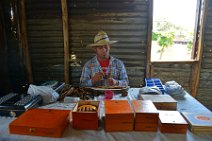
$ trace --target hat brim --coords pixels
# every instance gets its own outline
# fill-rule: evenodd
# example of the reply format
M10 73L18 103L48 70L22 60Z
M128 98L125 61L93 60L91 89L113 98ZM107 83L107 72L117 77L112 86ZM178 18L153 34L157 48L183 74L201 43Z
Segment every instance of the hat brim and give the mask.
M88 44L87 47L95 47L109 44L113 44L119 42L117 41L110 41L106 44L105 43L103 44L97 44L99 43L95 44Z

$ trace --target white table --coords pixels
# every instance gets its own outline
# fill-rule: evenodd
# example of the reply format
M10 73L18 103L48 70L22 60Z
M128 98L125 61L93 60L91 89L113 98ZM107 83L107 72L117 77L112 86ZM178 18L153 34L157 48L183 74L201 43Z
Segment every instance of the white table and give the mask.
M71 125L68 126L65 131L62 138L39 137L38 136L18 135L10 134L8 130L8 126L9 124L13 119L14 118L6 117L0 117L0 141L212 141L212 133L205 133L201 132L197 133L193 133L188 130L186 134L180 134L162 133L158 130L157 132L138 132L134 131L130 132L105 132L103 128L101 126L100 129L96 131L90 130L76 130L71 128ZM200 103L188 94L187 93L184 100L177 100L178 102L178 106L177 104L178 111L197 111L201 110L207 112L205 111L211 112ZM137 95L139 91L139 88L133 88L129 89L129 96L132 95L131 99ZM128 99L130 98L125 98Z

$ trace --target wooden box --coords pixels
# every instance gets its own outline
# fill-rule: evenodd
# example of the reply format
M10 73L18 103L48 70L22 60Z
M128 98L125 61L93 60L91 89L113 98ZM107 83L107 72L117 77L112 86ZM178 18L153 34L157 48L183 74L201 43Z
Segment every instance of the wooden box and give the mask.
M100 102L98 101L92 101L80 100L76 105L72 112L72 126L74 129L91 130L97 130L99 125L99 106ZM84 105L91 105L96 107L97 108L96 111L79 111L78 108Z
M147 100L133 100L132 103L135 114L135 126L134 130L137 131L157 131L158 127L159 113L155 106L152 102L153 101Z
M182 116L178 111L159 111L159 128L162 133L180 133L185 134L187 132L188 124Z
M64 130L68 124L68 118L70 111L71 110L64 110L46 109L42 109L36 108L38 109L31 109L25 112L9 124L9 132L13 134L21 134L26 135L41 136L54 137L58 138L62 136Z
M114 131L131 131L133 130L134 116L133 110L131 109L130 105L127 100L106 100L104 101L105 111L105 131L109 132Z
M177 101L169 95L165 94L163 95L140 95L140 99L143 100L151 100L158 110L177 110Z

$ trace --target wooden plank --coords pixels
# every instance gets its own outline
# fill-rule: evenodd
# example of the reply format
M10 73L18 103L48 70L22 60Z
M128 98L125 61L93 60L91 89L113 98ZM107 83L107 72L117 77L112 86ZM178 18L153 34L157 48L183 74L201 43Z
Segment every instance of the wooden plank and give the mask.
M20 0L18 4L19 4L19 11L20 15L19 13L20 27L20 43L22 51L23 57L24 66L26 71L27 77L28 84L29 83L33 83L33 78L31 64L30 56L29 51L28 41L27 36L26 21L25 4L25 0Z
M192 64L195 62L197 61L195 60L186 60L174 61L170 60L172 61L164 61L158 60L160 61L154 61L150 62L154 65L155 64L163 64L161 63L166 64L174 64L172 63L177 64L189 64L187 63Z
M64 77L65 83L69 83L69 34L68 30L69 32L68 27L68 17L67 0L61 0L62 12L63 29L64 43Z
M148 35L147 39L148 37L147 46L147 53L146 68L146 77L148 78L152 76L152 72L151 67L152 66L151 63L151 51L152 35L152 31L153 15L153 0L149 0L148 3L149 1L148 11L149 15L148 13L148 33L147 37Z
M197 34L194 34L194 38L193 43L191 56L193 59L197 57L196 54L198 43L198 37L199 39L198 32L200 27L199 24L200 20L199 16L200 18L201 11L201 7L200 9L202 1L203 0L199 0L198 2L197 0L197 10L196 8L197 13L195 19L195 26L194 33L198 33Z
M205 29L204 26L206 21L207 9L207 5L208 1L206 0L205 0L203 4L203 8L202 13L203 11L202 15L205 15L201 18L200 25L203 25L200 27L199 36L198 46L197 55L197 59L198 61L194 63L193 67L192 65L191 86L191 94L194 98L195 97L199 86L200 73L201 69L202 58L203 46L203 39L204 39L203 37Z

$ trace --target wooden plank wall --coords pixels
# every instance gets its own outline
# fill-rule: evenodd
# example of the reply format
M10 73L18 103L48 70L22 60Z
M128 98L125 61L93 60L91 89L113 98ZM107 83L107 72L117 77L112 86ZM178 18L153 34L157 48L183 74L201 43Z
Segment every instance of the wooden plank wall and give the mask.
M3 5L4 4L0 3L0 32L1 33L0 40L0 67L1 65L0 70L0 86L4 86L5 87L0 87L0 97L3 94L8 93L10 91L11 87L9 76L7 62L7 54L6 37L5 21L4 18Z
M1 84L2 84L0 90L1 91L0 95L5 94L6 94L12 91L15 92L21 92L21 89L24 84L26 84L26 80L25 78L26 76L24 68L23 59L21 55L21 50L19 47L19 42L16 38L11 30L10 14L9 16L9 14L11 9L10 6L10 1L6 0L1 0L0 3L1 6L0 11L1 24L0 25L2 29L1 28L0 41L1 39L0 48L0 56L1 54L0 60L1 58L0 64L1 70L0 68Z
M208 9L206 17L205 33L204 36L204 45L203 50L202 63L200 77L200 82L196 98L209 108L212 110L212 1L210 0L208 0Z
M70 53L74 52L81 63L81 66L72 66L70 70L70 83L74 85L78 85L81 72L82 66L86 61L94 56L94 52L86 47L87 43L92 43L95 35L99 30L103 30L107 32L111 40L116 40L120 41L112 46L111 54L124 61L130 81L130 86L138 86L143 83L146 61L147 35L148 1L144 0L100 0L68 0L69 30L69 37ZM61 13L61 5L60 0L27 0L26 5L27 23L29 43L31 53L33 74L35 82L40 82L45 80L54 79L62 81L64 80L64 66L63 61L64 57L63 44L63 37Z
M164 84L168 81L175 81L181 85L182 85L184 89L188 91L190 94L190 86L191 72L191 64L184 64L170 63L166 64L160 63L161 64L155 63L154 66L153 71L153 75L152 77L160 78L163 84Z
M47 80L53 80L64 81L64 56L63 33L62 23L61 10L61 0L26 0L26 17L27 23L28 39L31 56L31 60L34 80L34 83L40 83Z
M93 42L94 35L100 30L104 30L108 33L111 40L116 40L120 41L112 46L111 54L123 60L126 66L128 75L130 80L130 86L134 87L142 84L145 76L147 41L148 11L148 1L144 0L68 0L69 30L69 37L70 53L74 52L81 63L81 66L71 66L70 71L70 83L74 85L78 85L83 64L95 54L91 49L86 48L86 45ZM64 56L63 33L62 25L61 0L27 0L26 3L27 25L28 37L32 63L33 74L35 83L55 79L60 81L64 81ZM200 80L200 84L196 98L206 106L212 109L212 96L211 92L212 80L212 57L211 53L212 47L212 26L212 5L210 0L209 2L208 13L207 17L204 43L203 58ZM153 77L157 77L161 79L163 83L174 80L180 84L190 93L190 81L192 67L190 63L185 64L171 63L166 64L154 64L153 69Z
M130 86L139 86L141 83L144 76L144 68L146 60L147 29L147 7L148 2L144 0L136 0L132 1L122 0L94 0L90 1L80 0L73 0L69 2L69 10L70 22L69 27L71 52L74 52L83 64L94 55L93 49L86 48L86 45L93 42L93 39L98 30L103 30L107 32L111 40L117 40L120 41L112 46L111 54L119 58L124 61L130 81ZM79 73L77 73L81 68L72 67L71 70L73 70L72 77L72 82L75 83L79 81Z

